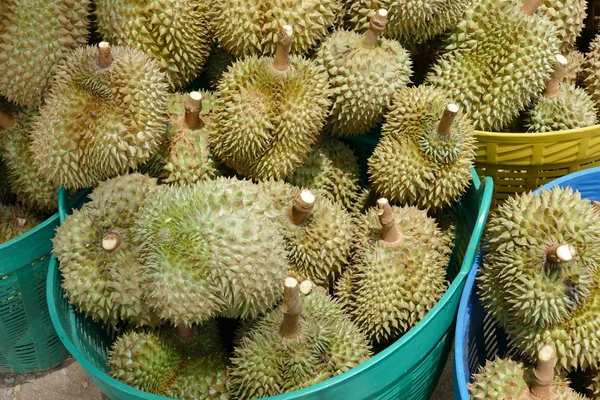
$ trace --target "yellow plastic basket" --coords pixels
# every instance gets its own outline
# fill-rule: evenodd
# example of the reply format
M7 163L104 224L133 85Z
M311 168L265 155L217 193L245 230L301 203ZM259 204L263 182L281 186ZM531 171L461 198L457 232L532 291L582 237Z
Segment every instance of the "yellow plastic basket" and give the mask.
M475 164L476 170L480 176L490 176L494 181L494 189L492 209L512 195L532 190L564 175L600 165L600 125L595 125L590 127L546 133L502 133L475 131L478 141Z

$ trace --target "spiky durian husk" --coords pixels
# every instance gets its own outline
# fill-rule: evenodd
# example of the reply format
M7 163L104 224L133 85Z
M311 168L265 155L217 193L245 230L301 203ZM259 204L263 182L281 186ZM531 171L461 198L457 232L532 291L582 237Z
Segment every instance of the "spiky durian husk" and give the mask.
M300 225L296 225L290 220L289 215L295 197L301 189L279 181L266 181L259 183L259 187L263 189L265 194L273 197L275 201L274 207L280 212L278 220L285 233L286 244L289 254L288 274L300 280L310 279L315 284L327 287L337 278L348 263L354 242L355 228L354 219L341 203L330 200L327 195L320 191L314 191L316 199L312 210L309 215Z
M211 88L216 89L222 76L237 59L237 58L227 51L222 44L217 42L213 47L212 51L208 59L206 66L206 74L210 84Z
M266 193L261 193L252 182L221 178L213 181L200 181L193 185L178 187L166 187L149 201L138 216L136 230L143 245L146 276L150 282L147 286L147 300L160 316L176 325L200 323L220 315L228 317L253 318L264 312L281 298L280 282L285 278L288 259L283 236L278 226L271 222L278 217L278 212L272 209L272 201Z
M377 219L377 209L372 209L362 217L361 224L362 229L351 266L338 282L336 294L353 320L366 334L368 338L374 342L384 343L398 338L423 318L442 296L447 288L446 275L446 268L451 250L452 237L444 233L438 228L434 219L427 216L426 212L413 207L393 207L394 216L399 238L396 242L390 243L379 240L381 229Z
M450 29L457 23L466 7L470 4L472 0L427 0L419 1L371 0L344 0L346 11L346 25L354 30L364 31L368 29L371 17L381 8L387 9L389 21L383 34L387 37L393 38L404 44L423 42Z
M158 190L156 180L140 174L131 174L112 179L101 183L90 195L91 201L87 203L79 210L74 211L58 229L53 241L54 253L60 262L60 269L64 278L62 286L69 301L79 310L90 316L93 320L114 323L123 320L129 321L135 325L155 325L159 322L144 300L144 286L148 283L142 271L144 267L139 260L139 244L132 229L136 214L143 206L147 198ZM103 248L103 239L109 234L116 234L120 239L120 243L113 251L108 251Z
M560 43L556 33L556 29L550 20L538 14L528 16L520 10L521 3L513 0L483 0L473 2L457 25L454 31L446 41L442 54L428 75L426 81L447 92L448 97L458 103L466 117L474 122L476 129L487 131L500 131L528 105L533 98L541 94L552 71Z
M138 389L155 394L182 399L205 399L226 398L227 356L222 350L216 323L210 321L195 329L196 338L183 341L172 333L172 328L143 329L136 331L128 331L114 342L109 353L107 364L111 376Z
M35 122L31 134L32 141L31 149L41 177L52 184L70 189L77 189L96 185L100 181L125 173L147 161L157 149L166 125L166 85L165 75L159 71L157 63L138 50L125 47L111 47L113 60L111 66L103 70L98 64L98 48L93 45L76 49L58 68L51 91Z
M600 109L600 35L597 35L590 44L589 49L585 56L584 71L584 87L594 100L598 109Z
M376 201L378 197L375 191L372 187L368 186L361 189L353 206L351 210L354 216L359 216L363 214L372 208L376 206Z
M130 46L139 49L157 60L161 70L166 73L172 88L179 88L191 81L198 73L207 60L211 46L211 36L207 19L208 5L206 0L95 0L98 28L104 39L116 45Z
M15 124L9 129L3 132L0 141L2 145L2 158L6 166L8 182L12 191L19 202L28 207L43 213L54 213L57 208L57 199L58 187L51 184L40 178L36 166L30 161L35 157L30 148L31 144L30 133L34 117L39 113L22 109L15 115Z
M328 137L311 152L306 162L301 167L297 168L288 180L291 184L299 187L323 191L329 195L331 199L340 203L350 210L354 207L360 188L359 184L360 172L358 161L352 150L341 141Z
M382 130L383 137L368 160L369 179L378 194L392 201L428 209L437 209L452 203L464 193L472 178L470 172L473 166L475 154L475 139L472 123L463 115L458 115L453 122L450 136L442 137L437 131L437 126L446 106L450 101L441 90L434 87L423 85L402 90L396 94Z
M567 69L562 81L568 83L576 84L579 86L583 86L583 82L584 76L583 72L584 70L585 57L583 53L575 49L570 50L565 57L568 59Z
M50 85L58 63L66 57L72 49L86 44L88 38L89 0L60 0L56 1L38 0L24 2L16 0L1 0L0 5L0 93L19 105L32 109L40 106Z
M213 0L210 4L209 18L212 30L217 38L229 52L237 57L271 55L275 53L278 41L278 34L281 26L286 24L294 27L294 38L291 49L292 54L302 55L308 52L315 43L326 36L333 25L340 7L339 0L268 0L259 2L242 0Z
M33 228L42 222L37 215L27 209L17 205L6 205L0 204L0 243L3 243L17 237Z
M325 70L314 62L298 57L290 56L288 70L278 71L272 66L273 58L269 57L258 58L250 57L234 63L223 76L218 87L214 116L208 124L209 138L214 154L228 166L236 170L239 174L259 180L272 178L282 179L291 175L296 168L304 163L319 135L328 112L330 91Z
M410 81L412 62L407 51L395 41L381 38L373 49L363 47L364 35L354 32L338 31L324 41L316 56L316 61L326 69L329 76L329 81L333 94L332 99L333 105L329 116L327 129L333 134L342 136L363 134L374 127L382 118L395 92L407 85Z
M279 310L272 311L251 325L239 334L229 370L230 377L228 385L230 396L240 399L251 399L278 395L303 388L318 383L347 371L370 358L371 350L363 334L344 314L341 306L337 301L330 298L323 288L315 287L309 295L301 295L303 303L301 322L301 335L293 340L281 336L280 329L284 314Z
M592 398L596 399L600 398L600 370L593 370L587 371L585 379L588 383L586 387L589 393Z
M12 192L10 188L10 184L8 178L8 173L6 165L0 157L0 203L5 205L9 205L14 204L16 200L16 196Z
M544 0L539 9L539 13L547 17L557 27L557 36L561 43L561 51L566 51L570 49L574 46L576 40L584 26L584 20L586 16L587 0Z

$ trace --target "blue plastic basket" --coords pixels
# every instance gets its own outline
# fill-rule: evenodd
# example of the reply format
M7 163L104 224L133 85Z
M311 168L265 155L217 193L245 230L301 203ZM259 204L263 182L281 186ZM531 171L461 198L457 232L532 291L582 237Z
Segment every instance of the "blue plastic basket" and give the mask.
M465 400L470 399L466 385L470 382L472 373L478 372L479 366L484 365L486 360L511 355L516 352L505 332L484 309L477 295L478 289L476 282L476 275L481 264L484 248L482 248L477 257L474 267L469 274L464 287L459 306L456 327L454 349L454 393L456 399ZM554 186L569 187L579 191L583 197L592 200L600 200L600 167L597 167L567 175L552 181L538 188L535 192L550 188Z

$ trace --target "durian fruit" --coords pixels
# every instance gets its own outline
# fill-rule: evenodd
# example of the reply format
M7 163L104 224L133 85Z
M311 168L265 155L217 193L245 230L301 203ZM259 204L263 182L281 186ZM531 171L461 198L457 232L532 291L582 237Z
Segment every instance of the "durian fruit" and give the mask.
M266 311L280 299L279 285L271 279L279 280L285 278L288 261L288 255L281 230L273 221L279 217L279 212L272 207L273 199L250 182L222 178L215 180L199 181L193 185L181 186L166 186L148 201L138 215L135 229L142 244L144 271L149 282L146 286L146 299L160 317L176 325L190 326L195 323L199 324L218 316L234 318L254 318Z
M587 0L544 0L539 8L539 13L547 17L556 27L558 38L561 42L561 51L566 51L570 49L574 46L576 39L580 34L584 26L584 21L586 17Z
M579 86L583 86L584 71L585 55L576 49L572 49L567 53L566 58L568 61L566 72L563 78L563 82L575 84Z
M508 0L483 0L472 2L443 47L442 54L428 75L426 81L447 92L448 96L460 106L467 118L473 121L476 129L486 131L500 131L508 124L536 97L542 92L553 68L554 62L560 44L554 24L547 18L534 12L542 1L538 0L526 0L522 7L520 1Z
M279 34L278 52L275 57L249 57L234 63L223 76L217 90L217 99L214 112L214 117L208 127L209 141L216 156L239 174L255 179L283 179L291 175L295 169L304 163L318 138L328 112L330 92L325 71L313 61L289 55L292 38L292 27L284 25Z
M42 221L35 214L23 207L16 205L6 205L0 204L0 243L4 243L25 233L39 224Z
M300 284L293 277L284 280L284 301L280 308L267 314L239 333L229 369L229 393L232 398L243 399L252 399L278 395L303 388L318 383L347 371L370 358L371 350L363 334L344 314L340 304L329 297L325 290L319 287L312 287L311 281L305 281Z
M0 204L9 205L16 203L16 196L12 192L10 188L10 184L8 180L8 173L7 168L4 162L0 156Z
M458 106L450 102L445 92L432 86L422 85L398 91L395 96L382 131L383 136L368 161L369 180L379 195L387 198L391 201L427 209L441 208L453 202L463 194L471 181L470 171L473 166L475 154L475 138L471 122L463 115L458 116Z
M303 28L296 32L294 42L291 46L291 54L300 55L307 53L314 45L318 41L328 35L330 29L333 25L340 8L340 0L267 0L258 2L243 0L211 0L210 5L209 18L212 30L217 40L233 55L237 57L274 55L277 51L277 43L287 36L279 29L283 25L289 25Z
M426 0L416 1L410 0L406 1L384 0L344 0L346 12L346 24L351 30L366 31L369 27L369 22L380 7L389 10L389 24L384 36L396 39L403 44L418 43L428 40L450 29L459 21L465 9L473 1L469 0Z
M161 70L166 73L172 88L182 87L198 75L202 66L206 63L211 47L211 34L207 21L208 0L95 0L98 29L105 41L124 46L128 46L139 49L157 60Z
M155 325L160 322L144 300L144 288L148 283L143 272L144 267L139 260L139 243L132 228L138 211L143 208L145 203L158 189L155 179L139 174L132 174L118 177L101 183L90 195L91 201L87 203L79 210L75 210L57 230L53 243L55 255L60 262L60 268L63 278L62 286L70 303L96 321L108 323L116 323L120 320L130 321L134 325Z
M333 92L332 100L333 104L328 121L328 130L334 135L362 135L378 124L389 104L394 93L407 85L410 81L412 62L407 51L396 41L378 37L386 28L388 11L382 8L372 17L368 32L364 36L356 32L339 30L325 40L316 56L316 61L328 71L329 82Z
M584 400L588 398L570 389L568 381L561 379L554 374L554 368L557 361L556 352L553 346L545 345L538 353L538 361L535 368L528 368L521 362L517 362L510 359L497 359L493 361L487 360L485 366L480 369L479 373L474 374L472 383L468 384L469 392L472 399L477 400Z
M31 134L32 141L31 149L41 177L52 184L70 189L77 189L96 185L100 181L115 177L141 165L157 150L166 125L166 94L167 86L164 74L158 70L157 63L138 50L126 47L110 47L105 41L97 45L78 48L59 66L51 91L34 124Z
M21 106L33 109L40 106L51 83L53 75L57 72L57 65L77 46L85 45L88 38L89 0L30 0L25 3L17 0L1 0L0 5L0 95Z
M351 267L339 279L336 290L336 294L353 320L372 342L385 343L397 339L423 318L442 296L447 288L446 269L451 251L452 237L441 231L433 218L428 217L426 212L413 207L391 207L385 197L377 200L377 208L372 209L362 217L360 237Z
M584 80L583 82L586 90L591 96L595 102L598 109L600 109L600 33L593 40L590 44L589 49L585 56L584 73Z
M195 327L182 335L182 330L175 332L173 328L167 327L148 329L129 330L115 341L110 349L107 364L111 376L135 388L158 395L181 399L227 399L227 354L222 348L217 324L213 321L209 321L201 326Z
M206 63L206 74L210 85L212 89L216 89L222 76L237 59L230 53L226 50L222 44L218 43L213 45L213 49Z
M337 139L326 137L315 148L309 155L307 161L301 166L295 170L293 174L287 181L293 185L313 190L322 191L328 194L331 199L344 205L348 210L352 210L358 197L360 172L357 158L349 147Z
M567 59L559 54L556 58L556 65L552 78L548 81L543 95L527 113L525 125L528 132L552 132L562 130L581 128L597 124L597 111L595 103L585 90L579 88L572 83L561 82L566 72L567 66Z

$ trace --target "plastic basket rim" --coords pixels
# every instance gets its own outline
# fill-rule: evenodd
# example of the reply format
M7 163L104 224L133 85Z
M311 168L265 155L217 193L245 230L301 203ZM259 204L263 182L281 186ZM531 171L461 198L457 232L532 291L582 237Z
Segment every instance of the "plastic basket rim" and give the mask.
M468 378L465 374L465 370L460 362L465 361L464 343L461 339L467 337L467 333L471 318L470 310L471 306L470 299L471 298L479 268L483 261L484 249L482 248L478 253L472 269L469 273L459 302L454 344L454 384L459 394L459 399L470 399L467 387ZM585 170L574 172L553 180L529 192L538 193L542 190L551 188L555 186L559 186L574 179L581 178L586 176L600 173L600 167L596 167Z
M479 240L473 240L474 237L480 238L485 226L492 200L493 182L492 178L485 176L482 181L474 170L470 170L475 191L484 185L485 192L489 192L489 196L483 195L473 230L470 237L460 269L452 283L437 304L427 313L425 317L400 338L383 350L366 361L344 373L336 376L314 385L292 392L270 397L270 399L291 399L300 398L325 389L361 373L373 365L390 356L398 349L402 347L426 327L430 321L442 311L443 307L457 291L462 282L471 270L475 260L476 250L479 245ZM137 389L109 376L106 372L102 371L90 362L76 347L67 334L59 320L53 288L54 277L58 271L57 260L52 253L49 267L46 291L51 319L58 336L74 359L80 363L86 372L103 383L111 386L124 393L149 400L164 400L169 398L150 393ZM59 191L59 201L64 198L66 192L62 187ZM67 214L60 214L64 218Z
M600 130L600 124L588 126L588 127L539 133L505 132L494 132L474 130L474 133L480 142L487 143L493 143L494 139L498 139L502 142L512 142L512 144L549 142L573 140L577 140L590 135L596 131Z

